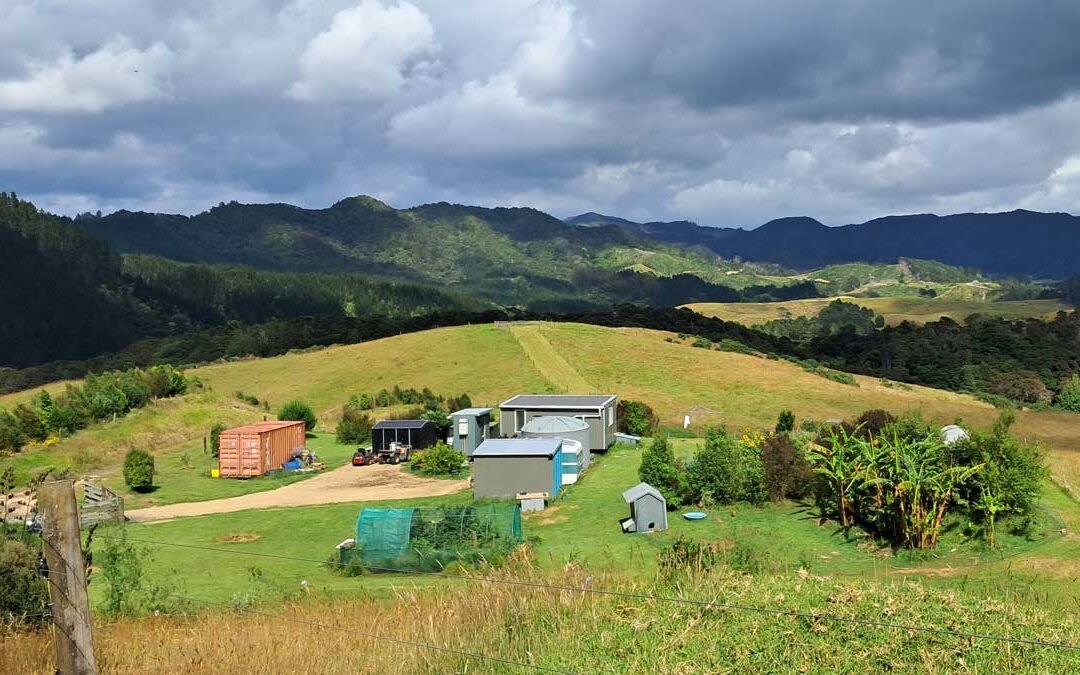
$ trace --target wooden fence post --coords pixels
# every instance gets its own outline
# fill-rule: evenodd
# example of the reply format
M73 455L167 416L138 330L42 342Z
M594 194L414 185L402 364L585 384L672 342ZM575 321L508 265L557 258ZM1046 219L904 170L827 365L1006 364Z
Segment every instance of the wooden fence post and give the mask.
M73 481L47 481L38 487L38 508L43 520L43 533L44 551L49 572L49 588L54 614L54 642L57 672L63 675L97 675L97 669L93 651L93 643L88 601L85 565L81 548L80 529Z

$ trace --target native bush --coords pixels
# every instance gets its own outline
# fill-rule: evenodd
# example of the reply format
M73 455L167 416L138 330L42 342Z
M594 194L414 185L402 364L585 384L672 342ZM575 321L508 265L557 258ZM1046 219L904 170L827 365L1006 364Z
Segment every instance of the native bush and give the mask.
M0 625L15 622L33 625L43 624L46 620L42 613L49 598L46 581L38 572L38 560L41 553L39 538L8 536L4 525L0 524Z
M220 422L215 422L212 426L210 430L209 436L210 452L213 457L218 457L220 450L220 438L221 432L225 430L225 425Z
M452 447L440 441L430 448L413 454L411 460L412 468L418 473L428 476L456 476L461 472L466 460L465 455Z
M688 477L685 468L676 460L667 435L660 435L654 439L642 453L638 474L641 481L655 487L665 498L669 510L675 509L682 505L688 489Z
M779 415L777 423L775 427L775 431L777 434L788 433L794 431L796 419L794 413L789 410L782 410Z
M0 410L0 453L15 453L21 451L27 440L27 438L19 421L15 416L4 410Z
M803 453L787 433L778 433L768 436L762 446L761 459L765 476L765 486L769 501L779 501L785 499L800 499L809 495L813 486L815 475Z
M135 492L148 492L153 484L155 465L154 456L142 449L133 448L126 454L123 465L123 474L126 485Z
M695 499L720 503L748 502L758 504L764 502L766 497L765 478L760 452L755 441L737 442L728 435L726 428L721 425L707 430L704 444L695 455L688 468L691 493Z
M429 408L420 415L419 419L430 421L435 425L440 438L447 438L452 428L452 421L446 413L436 409Z
M360 410L372 410L374 406L374 400L371 394L365 392L365 393L356 394L350 399L349 404Z
M337 443L348 444L365 444L371 439L371 432L374 422L370 414L361 408L348 404L343 409L341 419L336 428Z
M317 421L316 416L310 405L298 400L292 400L284 404L279 410L277 416L278 420L283 421L304 421L306 431L311 431L315 428Z
M1080 412L1080 374L1074 374L1064 385L1055 402L1056 406L1061 409L1073 412Z
M619 399L617 406L617 413L618 427L621 432L637 436L651 436L656 430L659 424L659 419L654 410L647 404L640 401Z

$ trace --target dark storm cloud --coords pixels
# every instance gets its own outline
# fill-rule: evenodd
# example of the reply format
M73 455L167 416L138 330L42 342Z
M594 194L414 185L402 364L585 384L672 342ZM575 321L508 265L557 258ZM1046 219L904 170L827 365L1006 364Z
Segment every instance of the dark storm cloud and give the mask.
M301 0L170 3L123 0L44 3L12 0L0 35L0 182L46 206L67 212L125 207L194 212L226 199L275 200L320 207L348 194L369 193L400 206L443 199L475 203L532 205L566 215L579 210L607 210L642 219L690 217L709 224L754 225L779 215L808 214L836 224L892 212L1027 208L1080 211L1080 2L959 2L920 4L872 2L687 2L519 0L451 3L416 0Z

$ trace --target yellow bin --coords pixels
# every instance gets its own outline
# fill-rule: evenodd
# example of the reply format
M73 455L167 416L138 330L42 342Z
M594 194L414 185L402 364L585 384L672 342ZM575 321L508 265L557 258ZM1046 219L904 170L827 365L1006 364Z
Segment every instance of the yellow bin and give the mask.
M211 477L214 478L219 478L220 476L220 469L218 468L212 468L211 471Z

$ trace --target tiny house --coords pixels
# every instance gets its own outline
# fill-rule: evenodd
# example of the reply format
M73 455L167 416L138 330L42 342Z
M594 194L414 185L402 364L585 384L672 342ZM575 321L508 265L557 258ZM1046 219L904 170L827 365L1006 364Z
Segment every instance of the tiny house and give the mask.
M547 416L561 416L577 418L587 425L589 430L586 450L604 452L615 443L617 396L613 395L517 395L500 404L500 435L507 438L522 435L527 424L535 418Z
M481 408L477 407L459 410L448 415L452 422L450 442L453 447L467 456L471 457L476 448L491 435L492 408Z
M280 468L290 459L295 451L306 449L306 429L303 421L276 421L250 424L221 431L219 443L219 472L222 477L245 478L259 476Z

